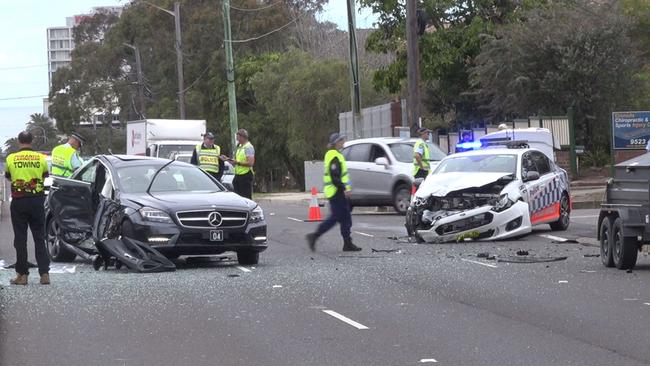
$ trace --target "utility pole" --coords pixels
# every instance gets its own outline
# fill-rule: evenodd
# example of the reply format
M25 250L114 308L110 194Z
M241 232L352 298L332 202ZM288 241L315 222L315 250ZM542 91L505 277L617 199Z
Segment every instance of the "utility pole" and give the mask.
M356 25L355 4L355 0L347 0L347 6L349 41L349 48L351 96L353 119L353 134L355 139L362 137L361 132L363 120L361 113L361 105L360 84L358 58L358 53L356 37Z
M180 10L180 3L175 1L174 6L175 29L177 61L178 85L179 92L178 93L180 115L180 119L186 119L185 106L184 87L183 64L182 44L181 33Z
M408 86L408 92L407 107L411 131L414 132L417 128L419 122L420 104L419 75L419 54L417 28L417 0L407 0L406 14L407 40L407 64Z
M122 44L134 50L136 66L137 77L138 89L138 94L140 107L139 114L141 119L146 119L145 105L144 92L144 84L142 71L141 64L141 58L139 48L127 43Z
M237 110L236 97L235 83L234 66L232 46L232 41L230 18L230 0L223 0L223 9L222 9L224 25L224 44L226 56L227 78L227 86L229 105L230 126L231 132L231 144L232 156L234 157L236 146L235 136L238 130Z

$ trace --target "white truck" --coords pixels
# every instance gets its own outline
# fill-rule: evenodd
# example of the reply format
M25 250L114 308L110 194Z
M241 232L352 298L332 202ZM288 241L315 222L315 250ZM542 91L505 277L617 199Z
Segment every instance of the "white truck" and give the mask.
M131 121L127 122L127 142L126 151L128 155L137 155L157 157L169 159L173 159L176 155L184 153L192 153L196 145L202 142L202 136L206 131L206 120L182 120L160 119L144 119L146 120Z

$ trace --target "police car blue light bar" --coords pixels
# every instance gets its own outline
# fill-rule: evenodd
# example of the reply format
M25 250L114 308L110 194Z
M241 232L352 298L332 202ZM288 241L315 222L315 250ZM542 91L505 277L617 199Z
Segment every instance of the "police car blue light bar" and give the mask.
M471 142L467 142L459 143L455 146L458 148L460 148L466 150L480 149L482 146L482 145L481 141L469 141Z

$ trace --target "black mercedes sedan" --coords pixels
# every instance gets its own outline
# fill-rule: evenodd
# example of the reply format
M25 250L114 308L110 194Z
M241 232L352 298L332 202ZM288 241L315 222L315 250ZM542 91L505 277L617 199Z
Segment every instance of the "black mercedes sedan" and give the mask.
M239 264L258 264L259 254L267 248L267 228L262 208L254 202L229 191L221 184L196 166L172 160L135 156L99 155L87 162L69 178L55 178L46 202L47 246L52 261L71 261L79 254L96 252L95 243L108 238L125 236L146 244L169 258L176 258L182 255L215 255L230 251L236 252Z

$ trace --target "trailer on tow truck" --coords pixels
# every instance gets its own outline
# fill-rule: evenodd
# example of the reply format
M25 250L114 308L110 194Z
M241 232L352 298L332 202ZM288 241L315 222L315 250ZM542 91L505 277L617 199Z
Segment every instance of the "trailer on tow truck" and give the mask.
M632 269L636 264L638 252L641 251L643 245L650 245L650 153L648 153L616 165L614 177L607 182L605 202L602 204L598 219L598 238L600 243L602 263L607 267L616 267L620 269Z

